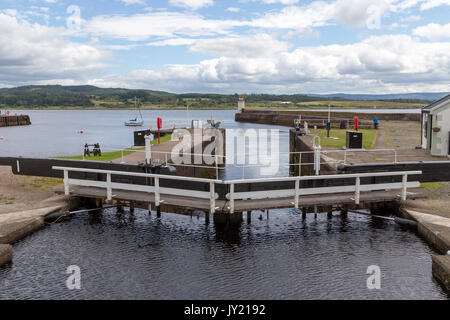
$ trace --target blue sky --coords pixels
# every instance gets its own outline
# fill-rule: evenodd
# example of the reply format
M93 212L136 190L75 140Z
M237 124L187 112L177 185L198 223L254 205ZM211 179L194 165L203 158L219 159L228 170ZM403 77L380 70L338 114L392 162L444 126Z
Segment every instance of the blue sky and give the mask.
M450 91L450 0L332 0L324 1L302 0L10 0L2 0L0 4L0 87L34 84L64 84L68 85L89 84L105 87L141 88L176 92L265 93L381 93L431 91Z

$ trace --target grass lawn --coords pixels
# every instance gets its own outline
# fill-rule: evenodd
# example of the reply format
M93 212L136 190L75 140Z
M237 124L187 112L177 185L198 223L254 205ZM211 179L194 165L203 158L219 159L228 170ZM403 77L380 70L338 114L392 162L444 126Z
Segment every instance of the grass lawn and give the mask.
M437 182L424 182L426 183L421 183L420 186L421 188L430 189L436 189L440 188L444 186L444 184Z
M104 161L106 162L121 158L122 154L122 151L116 151L112 152L102 152L102 156L95 156L85 157L85 160L100 161ZM143 146L142 148L130 149L124 149L123 151L123 155L125 156L133 153L139 150L143 150L144 148ZM66 159L83 160L83 155L79 155L77 156L57 157L59 158ZM172 135L166 135L166 136L160 138L161 143L168 141L170 141L172 137ZM157 145L158 143L158 139L156 138L150 143L153 145Z
M327 138L327 133L325 129L319 129L315 130L310 130L311 133L316 134L320 137L320 142L322 147L335 148L343 148L346 144L346 135L347 129L334 129L330 130L330 138ZM358 131L363 133L363 148L368 149L373 149L375 144L377 130L373 129L361 129ZM336 138L338 139L331 139Z

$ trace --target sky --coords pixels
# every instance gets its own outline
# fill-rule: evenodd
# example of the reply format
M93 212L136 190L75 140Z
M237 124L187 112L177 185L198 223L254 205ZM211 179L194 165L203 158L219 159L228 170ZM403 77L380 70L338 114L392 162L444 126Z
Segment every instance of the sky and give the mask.
M197 92L206 93L267 93L282 94L305 93L371 93L450 92L450 0L153 0L1 0L0 5L0 88L35 84L90 85L167 91L177 93Z

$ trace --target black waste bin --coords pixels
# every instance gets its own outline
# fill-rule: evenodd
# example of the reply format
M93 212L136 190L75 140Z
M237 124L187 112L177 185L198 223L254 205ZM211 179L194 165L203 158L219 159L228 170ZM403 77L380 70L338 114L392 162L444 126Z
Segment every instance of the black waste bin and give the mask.
M142 131L135 131L134 134L134 146L145 146L145 137L146 135L150 135L150 130L144 130Z
M346 148L349 149L362 149L362 136L363 138L362 132L354 131L347 131L346 138Z

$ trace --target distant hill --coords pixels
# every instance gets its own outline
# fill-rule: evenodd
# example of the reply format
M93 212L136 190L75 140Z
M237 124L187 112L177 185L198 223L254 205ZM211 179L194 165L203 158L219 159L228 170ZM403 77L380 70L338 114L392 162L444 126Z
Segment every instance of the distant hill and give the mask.
M0 108L48 108L52 107L61 108L130 108L134 106L134 98L135 96L144 107L169 108L184 108L188 105L193 108L205 109L214 108L231 108L236 105L239 95L191 93L177 94L161 91L134 89L112 88L101 88L87 85L79 86L46 85L44 86L26 86L0 89ZM246 94L245 99L248 107L280 107L280 103L284 102L291 103L287 107L302 103L326 101L331 99L335 101L372 100L378 100L391 101L408 107L407 103L416 103L427 104L446 95L448 93L421 93L399 94L370 95L366 94L344 94L339 93L327 95L307 94L278 95L272 94Z
M157 105L165 107L184 107L187 105L200 108L220 108L234 106L237 102L239 95L211 94L194 93L176 94L160 91L134 89L112 88L100 88L93 86L73 86L47 85L45 86L25 86L14 88L8 88L0 89L0 107L7 108L12 108L16 107L23 108L69 107L77 107L88 108L92 107L113 108L130 107L134 105L134 96L144 105ZM274 101L288 101L295 103L309 101L319 101L327 99L298 94L286 95L251 94L245 96L248 103L271 103Z
M100 88L93 86L73 86L47 85L45 86L25 86L13 88L0 89L0 107L29 107L33 108L44 107L93 107L102 102L109 106L119 105L124 106L131 105L134 98L135 97L146 103L172 103L176 101L176 95L167 92L146 90L133 90L117 88Z
M339 98L351 100L393 100L426 101L430 102L433 101L438 100L447 95L450 94L450 92L421 92L417 93L397 94L346 94L342 93L330 94L308 94L309 96L325 98Z

